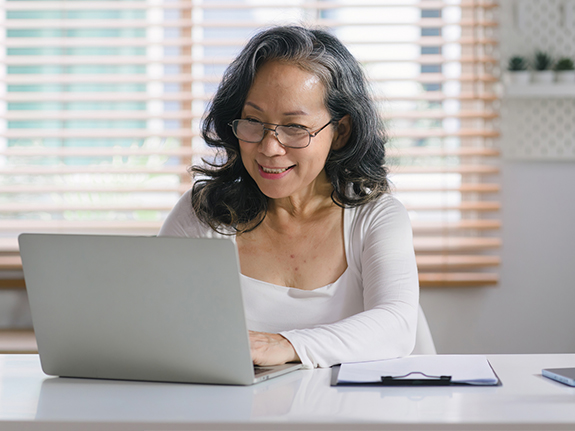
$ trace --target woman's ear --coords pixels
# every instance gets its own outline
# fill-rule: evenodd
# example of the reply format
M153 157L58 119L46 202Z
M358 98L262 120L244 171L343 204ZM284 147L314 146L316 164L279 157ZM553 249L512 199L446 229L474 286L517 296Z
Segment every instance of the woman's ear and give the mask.
M350 137L352 129L352 123L350 115L346 115L338 121L331 148L333 150L339 150L344 147L347 143Z

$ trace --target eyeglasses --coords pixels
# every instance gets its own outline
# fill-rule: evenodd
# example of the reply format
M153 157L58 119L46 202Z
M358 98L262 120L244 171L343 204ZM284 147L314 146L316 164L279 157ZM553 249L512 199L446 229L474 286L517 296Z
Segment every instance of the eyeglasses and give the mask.
M310 145L311 139L316 136L329 125L335 121L331 120L326 124L315 132L311 132L301 126L287 126L270 123L264 123L256 120L244 119L236 119L227 125L231 126L234 134L240 140L251 143L259 143L264 139L266 131L272 131L280 144L285 147L294 148L304 148ZM275 126L275 128L265 127L267 126Z

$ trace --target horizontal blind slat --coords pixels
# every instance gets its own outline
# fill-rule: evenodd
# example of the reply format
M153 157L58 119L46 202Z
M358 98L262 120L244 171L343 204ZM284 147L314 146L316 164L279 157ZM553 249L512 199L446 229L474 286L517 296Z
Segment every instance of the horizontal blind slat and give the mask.
M84 75L54 74L52 75L31 76L29 75L7 75L1 78L0 81L13 85L38 84L59 84L82 83L150 83L154 82L173 83L219 83L221 80L221 76L166 75L160 77L141 74L137 75ZM451 77L443 75L433 74L423 74L420 75L397 77L373 78L371 82L381 83L399 81L406 81L422 83L469 82L496 82L498 78L491 75L476 76L474 75L464 75ZM92 64L95 60L91 60L88 64Z
M105 203L64 202L60 203L22 204L4 204L0 209L0 213L21 212L49 212L72 211L168 211L172 209L174 203L155 203L135 205L129 204L125 204L121 202L113 203Z
M456 186L442 185L435 186L422 183L415 185L392 185L392 191L401 193L440 192L448 192L471 193L497 193L501 190L499 184L491 183L464 183Z
M191 156L198 152L190 147L174 148L127 148L111 147L73 148L56 148L52 149L29 147L11 147L0 151L0 156L7 156L34 157L52 155L60 157L79 156L86 156L103 157L119 155L124 156L166 155L177 156ZM500 150L489 148L458 148L454 149L438 148L395 148L391 147L386 152L387 157L400 157L404 156L415 157L446 156L468 157L472 156L479 157L496 157L500 155ZM34 136L39 137L48 137L57 135L43 134L30 135L22 133L22 137ZM142 131L142 136L154 136L154 131ZM122 134L130 137L139 135L126 131ZM87 132L81 132L89 137L100 135ZM199 134L181 135L175 134L170 136L197 136ZM101 132L108 136L108 132ZM58 135L58 137L64 137L64 135Z
M498 275L493 273L419 273L420 286L425 287L432 287L471 286L469 287L475 286L496 285L499 281Z
M500 155L499 149L480 147L464 147L449 149L451 148L435 148L431 147L415 148L412 147L408 148L397 148L391 147L386 151L386 155L390 157L399 157L403 156L416 157L445 156L457 156L462 157L469 156L496 157ZM474 135L466 135L469 136L476 136ZM484 135L476 135L479 136L486 136Z
M74 29L78 28L87 29L114 29L137 28L159 27L166 28L191 28L195 23L191 20L164 20L156 22L150 20L134 19L7 19L3 21L3 26L7 29ZM242 27L247 25L247 23L243 23Z
M156 137L191 138L199 136L198 132L194 132L190 130L162 130L130 129L126 130L118 129L61 129L57 130L45 129L12 129L5 131L0 131L0 137L11 139L38 138L59 138L63 139L72 138L137 138Z
M218 28L249 28L256 29L261 28L264 22L245 21L239 20L196 22L192 20L180 19L156 21L135 19L17 19L8 19L3 22L4 27L8 29L69 29L82 28L105 29L146 28L150 27L173 28L207 28L211 29ZM310 24L326 27L380 26L401 27L407 26L420 27L440 27L454 25L464 28L487 27L497 27L498 22L489 20L471 20L463 19L459 21L448 21L432 18L418 20L397 22L373 21L342 21L327 19L313 19Z
M142 211L146 210L153 211L168 211L172 208L173 204L162 204L134 205L118 203L112 204L82 203L67 202L57 203L25 204L11 203L3 204L0 208L0 213L29 212L40 212L44 211L48 212L86 210L87 211ZM459 211L463 212L470 211L498 211L501 205L497 202L465 202L455 205L405 205L409 211Z
M29 194L60 193L92 193L96 192L101 193L153 193L176 192L182 194L193 186L191 183L182 182L182 183L169 186L165 185L161 186L152 186L144 184L140 185L128 186L122 185L112 186L88 184L82 185L43 185L24 186L24 185L2 186L2 193ZM3 220L2 224L0 228L12 225L14 229L18 227L20 222L8 220ZM26 221L21 221L24 227Z
M426 222L412 221L412 227L415 232L436 232L438 231L443 232L453 230L495 230L501 228L501 224L500 220L486 219L474 220L462 220L455 222Z
M429 252L446 252L444 251L456 252L472 250L476 250L495 249L501 247L501 241L499 238L481 237L442 237L422 237L414 238L414 246L416 253Z
M460 273L456 274L440 272L441 273L418 273L419 283L420 287L466 287L464 286L474 287L498 284L499 278L497 274L493 273ZM0 279L0 289L25 289L25 283L23 278L6 280Z
M15 227L22 227L28 232L57 232L61 231L66 232L87 232L112 231L114 230L132 232L130 231L149 231L153 235L157 234L163 221L127 221L123 222L119 221L83 221L61 220L44 221L38 220L23 220L19 224L13 223L7 223L0 226L0 231L7 231Z
M61 138L80 137L89 138L108 137L112 138L117 137L148 137L153 136L183 138L192 138L200 135L199 133L189 130L179 130L175 129L158 131L154 130L138 129L130 129L126 130L116 129L96 129L92 130L88 129L61 129L57 130L45 129L10 129L6 131L0 131L0 137L4 137L10 139L33 138ZM468 130L462 129L455 131L445 131L441 129L415 130L403 129L393 130L391 134L392 138L408 138L419 139L436 138L459 137L482 137L495 138L499 136L499 132L494 130Z
M186 174L187 170L187 165L174 165L170 166L160 165L155 166L141 165L133 165L126 165L121 167L108 165L100 166L78 166L70 165L50 167L40 166L18 167L8 168L0 168L0 175L56 175L79 174L103 174L101 175L113 174Z
M128 93L124 92L110 93L52 93L36 93L34 94L14 92L0 95L0 99L9 102L79 102L94 101L117 102L145 102L154 100L165 101L178 101L183 102L197 100L208 100L212 97L208 95L198 96L188 92L151 94L149 93Z
M85 229L96 230L105 230L109 229L114 230L120 229L124 230L157 229L161 226L161 222L140 222L136 221L122 222L101 222L47 221L25 220L15 222L7 219L0 227L0 231L9 231L16 228L22 228L28 231L32 230L37 231L51 231L64 229L69 230ZM466 221L440 224L438 223L424 223L412 222L414 232L445 232L449 230L465 230L469 229L480 230L492 230L499 229L501 225L500 221L490 220L476 220L467 222Z
M177 9L181 10L198 9L208 10L215 9L251 9L255 8L278 9L296 8L300 9L332 9L349 7L360 8L373 8L375 4L371 2L353 2L335 1L317 2L311 1L303 3L273 3L261 1L252 1L248 3L224 2L193 3L189 1L157 2L127 1L106 0L97 2L91 1L72 2L68 1L44 1L39 5L37 1L0 2L0 10L27 10L31 9L52 10L116 10ZM470 0L462 0L456 4L449 2L433 0L427 0L413 3L397 2L387 2L380 7L402 8L411 7L426 9L440 9L445 7L482 8L486 10L497 7L497 3L492 1Z
M153 100L168 101L208 101L212 99L212 94L204 94L198 95L186 92L176 93L162 93L158 94L117 92L119 93L59 93L53 94L47 93L38 93L34 94L22 93L14 93L0 94L0 99L9 102L56 101L61 102L84 101L149 101ZM493 93L471 94L455 94L451 95L437 92L414 95L400 95L374 96L375 101L423 101L440 102L448 100L487 101L493 101L498 100L497 94Z
M234 58L209 57L200 59L188 56L168 56L156 57L141 55L137 56L117 55L86 56L72 55L48 55L28 56L23 55L19 56L8 56L3 59L3 63L9 66L36 65L71 65L75 66L82 65L144 65L158 63L169 65L188 65L197 64L218 65L227 66ZM405 63L421 65L442 65L448 63L470 64L485 63L497 63L498 59L488 56L475 56L447 57L439 55L431 55L412 58L399 57L395 58L375 58L369 57L363 58L359 57L358 61L366 65L374 63Z
M445 212L449 211L472 212L482 211L487 212L492 212L499 211L501 207L498 201L470 201L468 202L462 202L458 204L444 204L438 203L433 205L419 204L411 204L407 203L405 206L410 211L431 211L435 212L440 211Z
M449 173L466 174L489 175L499 174L499 168L496 166L491 166L484 164L479 164L477 165L468 165L446 166L390 166L389 169L392 174L434 174Z
M447 270L470 269L480 267L500 266L501 260L498 256L472 255L417 255L416 259L419 270L432 271L437 271L441 269Z
M120 120L133 119L140 120L157 119L180 120L192 120L201 118L202 113L183 110L182 111L172 112L153 113L145 111L41 111L42 119L59 120L75 120L80 119L97 120L101 119L112 120ZM10 111L3 116L7 120L37 120L39 115L39 111Z
M126 38L108 40L100 38L64 37L29 38L23 37L16 39L8 39L4 41L4 46L11 48L18 47L99 47L122 46L145 47L150 46L150 41L144 38ZM397 37L392 40L380 39L366 39L356 38L347 40L342 38L344 44L352 47L359 45L393 45L406 44L420 46L439 46L456 44L461 45L492 45L497 43L497 39L482 37L463 37L456 39L451 39L442 37L408 38ZM200 47L232 47L241 48L248 40L243 38L227 39L204 39L175 38L156 40L152 43L157 46Z
M384 118L389 119L441 119L452 118L475 119L495 119L499 117L498 113L490 111L470 111L448 112L440 110L428 110L426 111L394 111L385 113Z
M422 256L418 255L416 258L419 270L437 270L441 268L456 269L492 266L496 266L500 264L500 258L496 256L452 256L448 255L432 256ZM12 255L4 256L0 255L0 270L22 270L22 261L20 255ZM114 224L113 228L130 229L136 229L135 223L123 224L125 225ZM84 223L83 225L73 226L72 229L87 229L94 230L99 228L96 226L90 226ZM160 223L153 224L149 223L140 228L149 229L159 229ZM51 227L38 226L43 231L50 231ZM110 228L104 225L100 228L105 229ZM59 229L55 226L54 230Z
M410 129L397 129L390 133L392 137L403 138L412 138L416 139L429 138L463 137L480 137L495 138L500 136L499 131L486 129L462 129L451 131L443 129L428 129L424 130Z
M51 167L40 166L14 167L0 167L0 175L46 175L59 174L84 173L166 173L164 174L186 172L186 165L170 166L136 165L124 164L124 167L107 165L83 166L66 165ZM461 165L450 167L435 166L427 167L423 166L409 167L402 166L396 167L390 167L390 173L399 175L404 174L444 174L448 173L486 175L493 175L499 173L499 168L483 165L468 166Z
M99 165L81 167L72 165L66 165L51 167L40 166L12 167L0 167L0 175L45 175L79 173L166 173L164 174L186 172L186 165L170 166L159 166L147 165L125 164L118 166L105 164L106 165ZM389 172L397 175L406 174L444 174L451 173L460 174L493 175L499 173L499 168L483 165L478 165L474 166L432 167L407 167L403 166L399 167L390 167Z
M22 261L20 255L7 255L9 256L0 255L0 271L17 271L22 270Z
M78 203L68 202L54 203L30 204L9 203L3 204L0 208L0 213L23 212L55 211L74 210L91 210L95 211L114 210L160 210L158 211L170 210L172 204L154 204L134 206L120 203L111 204ZM463 202L459 204L449 205L435 204L437 205L406 205L406 208L410 211L498 211L501 205L497 202L482 202Z
M428 238L418 238L414 239L414 245L416 253L429 252L477 250L499 248L501 245L501 240L498 238L478 238L432 237ZM6 252L18 252L18 241L14 238L0 238L0 250Z
M13 279L14 278L4 279L0 279L0 289L11 289L9 290L18 289L25 289L25 283L23 277L23 275L20 275L19 278ZM21 353L23 352L19 352L17 353Z
M145 185L137 186L117 186L113 187L104 185L94 185L92 184L79 186L71 185L43 185L25 186L21 185L7 186L2 187L2 193L55 193L60 192L64 193L75 192L102 192L117 193L140 192L170 192L177 191L182 193L191 188L192 183L182 183L178 185L168 186L149 186ZM501 187L497 184L480 183L476 184L463 184L459 186L449 187L450 186L434 187L425 185L417 186L393 186L391 191L403 193L436 192L482 193L498 193Z
M472 268L488 266L498 266L502 262L498 256L464 255L421 255L417 254L416 259L419 268L423 270L437 269L439 267L447 267L451 269ZM22 270L22 261L20 255L15 251L11 254L0 254L0 270ZM95 230L100 227L95 222L91 225L84 223L80 225L75 225L71 222L73 229L84 230L82 229ZM148 223L143 226L141 222L139 228L148 229L158 229L161 223ZM114 227L121 228L138 229L134 227L135 223L125 224L126 225L115 224ZM41 226L42 230L47 232L50 231L50 227ZM100 228L108 228L104 224ZM9 247L14 250L14 246ZM58 228L54 227L55 231Z
M80 119L150 119L154 118L163 119L180 119L197 120L203 117L203 112L194 112L182 110L177 112L171 112L153 113L145 111L42 111L41 115L43 119L59 119L63 120ZM403 111L387 112L382 115L383 121L399 119L434 119L441 120L449 118L488 120L499 118L496 112L475 111L447 112L430 110L428 111ZM6 120L25 120L38 119L38 111L10 111L3 115Z
M52 149L46 148L22 147L23 148L12 147L5 150L0 150L0 156L15 157L13 156L26 157L51 156L60 157L70 157L74 156L91 157L128 156L150 156L154 155L185 156L191 157L195 152L192 148L188 147L176 148L164 148L160 147L152 148L125 148L113 147L69 148L56 148ZM88 137L99 136L87 134Z

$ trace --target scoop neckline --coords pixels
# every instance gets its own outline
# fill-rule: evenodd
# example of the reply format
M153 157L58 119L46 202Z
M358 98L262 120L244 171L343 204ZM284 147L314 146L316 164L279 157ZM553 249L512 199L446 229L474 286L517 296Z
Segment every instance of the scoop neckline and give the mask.
M294 290L306 292L314 292L322 289L326 290L340 281L348 271L350 267L349 242L350 232L349 225L351 221L351 216L350 211L356 209L352 207L347 207L343 209L343 224L344 244L344 248L347 266L343 273L332 283L313 289L309 290L286 286L279 285L261 280L250 277L240 272L240 276L253 281L277 288L288 290ZM235 235L233 239L235 243Z
M240 273L241 277L254 282L279 289L288 291L292 290L302 292L316 292L322 290L327 290L338 283L341 279L345 276L349 269L349 264L345 271L339 276L337 280L332 283L317 288L311 289L302 289L294 287L280 285L253 278Z

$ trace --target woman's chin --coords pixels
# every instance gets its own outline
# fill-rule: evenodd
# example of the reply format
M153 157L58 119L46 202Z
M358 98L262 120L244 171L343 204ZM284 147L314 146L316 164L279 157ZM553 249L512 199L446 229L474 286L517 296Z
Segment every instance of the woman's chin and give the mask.
M267 198L272 199L280 199L289 197L291 194L285 191L269 188L264 188L260 187L260 190Z

